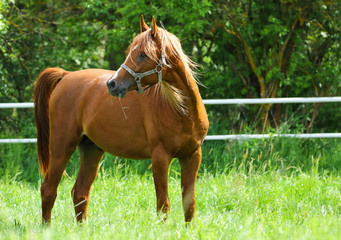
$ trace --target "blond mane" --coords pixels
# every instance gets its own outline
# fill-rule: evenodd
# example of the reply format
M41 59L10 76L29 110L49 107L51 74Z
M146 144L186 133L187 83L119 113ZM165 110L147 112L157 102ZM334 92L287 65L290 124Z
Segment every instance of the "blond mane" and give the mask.
M128 51L139 42L140 50L145 52L148 57L157 63L159 60L159 54L161 50L162 55L165 59L166 63L171 67L175 67L176 63L171 60L171 58L175 59L177 63L180 63L185 72L187 84L189 84L189 79L194 79L195 82L200 84L196 79L196 70L198 65L189 58L184 52L181 46L180 40L177 37L166 30L159 27L158 31L161 41L161 49L157 48L153 42L153 38L151 34L151 29L141 33L137 36L135 38L128 49ZM157 89L155 92L158 96L160 96L170 104L172 108L181 114L187 116L188 114L188 110L185 104L186 97L181 90L177 88L171 83L164 81L162 81L156 85Z

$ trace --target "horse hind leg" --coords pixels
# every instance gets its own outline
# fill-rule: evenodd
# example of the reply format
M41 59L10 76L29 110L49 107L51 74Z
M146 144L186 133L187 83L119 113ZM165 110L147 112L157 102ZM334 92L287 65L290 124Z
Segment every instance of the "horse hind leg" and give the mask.
M198 171L200 166L202 154L201 156L201 148L200 148L190 156L186 158L181 158L179 162L181 166L181 181L182 197L182 201L184 212L185 218L185 222L190 222L194 218L195 210L195 185Z
M78 150L80 155L80 167L76 182L71 192L73 200L77 222L81 222L87 219L87 208L89 200L90 192L91 187L97 175L98 170L100 161L104 153L104 151L97 147L87 136L84 136L78 146Z
M44 223L49 223L51 220L51 213L57 194L57 188L67 164L79 141L79 136L76 131L69 131L69 134L63 134L66 132L59 130L54 132L53 128L51 132L50 151L51 154L48 168L46 173L45 178L41 186L42 210L42 217ZM63 129L68 129L65 125Z

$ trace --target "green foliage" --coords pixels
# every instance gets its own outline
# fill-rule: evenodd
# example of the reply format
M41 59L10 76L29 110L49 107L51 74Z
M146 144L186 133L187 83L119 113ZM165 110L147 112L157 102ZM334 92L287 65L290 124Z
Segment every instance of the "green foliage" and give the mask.
M340 21L340 5L335 1L266 1L232 1L216 1L212 7L211 28L207 33L212 38L205 37L201 44L202 50L208 42L212 42L210 49L209 58L203 57L206 73L204 82L209 88L202 91L204 96L219 98L261 97L326 96L339 94L340 88L340 28L336 25ZM292 113L285 111L279 111L277 107L270 109L270 119L275 119ZM318 110L304 112L312 120L305 123L308 131L314 123ZM261 115L253 115L251 123L263 116L263 111ZM310 111L315 107L310 104ZM276 116L271 115L276 111Z
M179 37L186 52L202 65L200 79L208 88L201 88L202 98L228 98L257 97L261 95L260 77L264 78L266 95L283 96L321 96L338 95L341 87L340 50L340 5L335 1L270 1L266 2L257 0L230 1L210 1L206 0L184 1L163 1L151 2L146 0L130 1L108 1L104 0L92 1L26 1L20 0L12 1L4 0L0 4L0 102L18 102L31 101L34 81L42 70L47 67L62 67L68 70L76 70L84 68L105 68L116 69L124 61L126 49L134 36L139 33L139 15L144 14L146 21L150 23L152 14L167 29ZM339 130L341 113L337 104L316 105L312 104L297 104L284 106L277 104L270 108L270 118L274 120L268 131L282 131L272 129L287 123L293 116L301 122L291 125L290 130L295 127L298 132L313 131L327 131L334 132ZM247 133L259 131L260 115L259 106L225 106L207 106L210 122L210 134ZM35 133L32 109L0 109L0 137L34 137ZM251 68L250 59L254 61L255 69Z
M76 70L86 68L104 68L117 69L126 57L124 51L139 31L139 16L143 13L148 23L153 15L167 29L181 38L184 50L201 64L201 81L208 87L200 89L204 98L234 98L268 96L326 96L339 94L341 78L340 59L340 5L335 1L271 1L266 2L257 0L230 1L210 1L206 0L184 1L163 1L151 2L147 0L129 1L108 1L104 0L90 1L14 1L4 0L0 6L0 102L16 102L31 101L34 80L44 68L53 66L62 67L68 70ZM25 112L20 111L9 114L1 109L0 116L0 130L20 132L19 123L23 119L32 120ZM328 125L325 119L321 120L315 116L320 108L309 105L304 113L310 120L304 123L309 132L316 119L318 125ZM281 116L290 115L286 107L279 111L277 107L270 109L270 119L277 119ZM259 122L258 106L250 106L248 123ZM266 80L263 87L260 79ZM253 59L255 69L250 65ZM334 126L334 132L339 126ZM275 110L277 115L272 117Z

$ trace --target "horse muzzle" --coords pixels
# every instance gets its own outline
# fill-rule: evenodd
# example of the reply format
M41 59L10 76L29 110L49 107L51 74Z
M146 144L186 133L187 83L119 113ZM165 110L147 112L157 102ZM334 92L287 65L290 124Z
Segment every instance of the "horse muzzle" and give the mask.
M108 80L106 84L107 84L108 90L110 95L120 97L125 97L125 96L128 91L128 87L124 84L122 83L120 84L113 79L109 79L111 80Z

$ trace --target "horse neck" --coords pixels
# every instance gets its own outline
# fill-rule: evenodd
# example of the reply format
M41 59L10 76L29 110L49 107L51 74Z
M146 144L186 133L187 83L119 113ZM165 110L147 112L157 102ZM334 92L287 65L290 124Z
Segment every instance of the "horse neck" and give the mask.
M185 73L185 71L180 67L172 69L171 74L170 74L172 78L170 81L176 87L180 90L185 97L185 104L187 108L188 112L188 116L191 118L199 117L203 113L207 114L206 113L202 100L198 87L198 86L194 78Z

